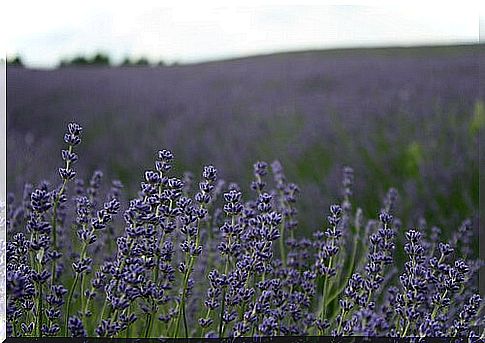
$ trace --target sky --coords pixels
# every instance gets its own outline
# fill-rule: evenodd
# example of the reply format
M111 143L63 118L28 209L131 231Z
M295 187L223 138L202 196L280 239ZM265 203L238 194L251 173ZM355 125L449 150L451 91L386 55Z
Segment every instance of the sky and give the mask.
M129 1L47 1L12 1L0 15L2 37L0 45L9 57L19 53L25 63L34 67L55 67L62 58L69 58L79 54L90 55L100 51L109 54L116 63L127 57L137 58L144 56L154 63L158 61L188 63L292 50L371 46L398 46L438 44L477 43L479 35L479 18L476 3L464 1L452 7L420 1L419 6L409 1L406 6L398 5L398 1L356 1L349 5L338 4L322 5L322 1L295 2L279 1L204 1L153 1L149 0Z

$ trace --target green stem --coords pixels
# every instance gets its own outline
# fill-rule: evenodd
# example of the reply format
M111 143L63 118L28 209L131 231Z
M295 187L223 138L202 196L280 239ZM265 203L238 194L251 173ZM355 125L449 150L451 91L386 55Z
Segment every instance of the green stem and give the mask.
M83 309L83 313L85 314L88 313L90 303L91 299L92 298L88 298L86 301L85 305ZM86 324L85 322L86 329L89 333L91 326L91 324L92 320L88 320L89 317L87 316L85 316ZM91 286L91 294L94 290ZM91 316L92 318L92 313Z
M149 314L147 314L147 322L145 327L145 331L144 338L149 338L151 327L152 322L152 318L151 313Z
M42 283L38 281L38 292L37 305L36 326L37 336L42 338L42 330L41 330L43 318L43 304ZM42 256L38 257L33 251L31 257L31 261L33 261L36 272L39 273L42 269ZM38 240L38 234L36 231L35 236ZM32 240L33 234L31 234L31 242ZM39 252L36 254L40 254L40 250Z
M322 320L326 318L327 310L327 306L325 306L326 302L327 295L328 283L329 280L328 275L325 275L324 282L324 286L322 296L322 308L320 312ZM328 264L329 271L332 267L333 263L333 256L331 256L329 260L329 266ZM333 244L333 239L332 241L332 246Z
M351 262L349 267L348 272L344 280L344 282L337 290L337 291L328 297L328 301L325 302L324 306L328 305L343 292L347 284L347 282L351 277L353 275L355 264L355 260L357 251L358 241L357 239L354 239L353 247L352 251Z
M195 261L195 256L191 256L188 263L184 278L182 296L178 311L175 330L173 334L175 336L172 338L177 338L180 325L180 321L182 317L182 316L185 312L185 306L186 294L188 286L188 281L190 277L190 273L193 267L193 265ZM196 245L197 248L199 241L199 232L197 232Z
M43 298L42 291L42 285L43 284L39 283L39 294L37 304L37 325L38 337L42 337L42 331L41 329L42 325L43 309L43 305L42 296Z
M107 297L105 297L105 300L104 300L102 309L100 317L98 321L99 321L103 320L106 308L107 302Z
M185 306L181 309L183 310L184 328L185 334L185 338L188 339L188 328L186 315L186 311Z
M285 228L285 222L284 217L281 224L281 234L279 239L279 243L281 259L283 267L284 268L286 268L286 259L285 244L284 240Z
M337 328L337 335L341 335L340 334L341 327L343 323L344 317L346 313L344 310L345 309L342 309L342 313L339 319L339 322Z
M173 338L177 338L180 325L180 321L185 307L185 302L186 290L188 282L185 280L188 280L188 272L187 270L184 279L183 289L182 296L177 315L175 330L173 334Z
M79 273L76 273L74 281L72 286L69 292L68 297L66 304L65 320L64 327L64 332L67 337L68 334L68 322L70 311L71 302L73 297L73 295L79 279Z
M85 284L84 286L85 280L84 274L81 274L80 281L80 287L81 287L80 291L81 297L81 309L84 309L85 307L85 302L86 302L84 294L84 290ZM85 312L83 311L81 315L84 320L85 317Z
M52 236L52 241L53 249L57 251L57 211L61 196L62 196L65 190L68 180L64 178L61 188L54 201L53 208L53 212L51 224ZM55 259L52 264L51 271L51 287L55 281L56 275L57 263ZM69 159L66 163L66 169L70 169L70 162ZM73 150L73 146L69 145L68 150L71 154Z
M410 326L410 320L408 319L405 329L402 335L402 337L406 337L407 332Z
M219 333L219 338L222 338L223 333L224 329L223 316L225 308L225 297L226 289L224 288L222 292L222 301L220 314Z

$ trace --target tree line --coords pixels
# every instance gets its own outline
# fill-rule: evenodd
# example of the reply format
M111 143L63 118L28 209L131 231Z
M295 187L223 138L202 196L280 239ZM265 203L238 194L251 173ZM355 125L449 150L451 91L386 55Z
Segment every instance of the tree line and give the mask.
M148 58L144 57L134 58L126 57L119 63L114 63L110 57L110 56L104 53L99 52L92 55L84 55L80 54L75 56L71 58L62 58L57 67L80 66L149 66L166 66L165 62L161 60L157 62L151 62ZM18 66L23 67L24 63L22 57L19 55L14 55L16 56L7 57L6 61L7 65L12 66Z

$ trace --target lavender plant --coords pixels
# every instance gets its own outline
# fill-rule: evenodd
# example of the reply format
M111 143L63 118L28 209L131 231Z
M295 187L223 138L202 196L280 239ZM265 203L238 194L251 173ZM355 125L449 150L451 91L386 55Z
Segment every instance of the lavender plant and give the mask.
M9 194L6 211L8 238L6 247L7 311L7 335L14 337L69 336L74 337L240 337L330 335L334 336L461 337L485 338L485 331L478 331L485 323L484 302L477 290L477 273L483 263L475 258L470 247L473 223L466 220L449 242L440 242L439 228L433 228L428 238L425 228L415 227L404 232L404 246L399 243L402 221L396 218L397 190L390 189L376 218L365 220L362 209L353 206L354 171L347 167L343 173L343 197L326 212L326 226L307 238L298 232L297 198L300 192L298 186L287 181L281 162L257 162L253 167L252 195L245 197L238 184L221 182L216 167L209 165L204 167L198 184L190 173L179 177L171 175L175 156L168 150L159 150L153 170L145 171L138 195L124 207L120 181L103 188L102 172L96 171L87 184L71 169L77 158L73 148L80 143L82 128L72 122L65 137L68 149L61 152L66 166L60 169L61 183L57 188L43 182L37 186L27 184L19 201ZM396 253L400 248L406 257L405 265L397 265ZM60 245L58 233L64 238Z

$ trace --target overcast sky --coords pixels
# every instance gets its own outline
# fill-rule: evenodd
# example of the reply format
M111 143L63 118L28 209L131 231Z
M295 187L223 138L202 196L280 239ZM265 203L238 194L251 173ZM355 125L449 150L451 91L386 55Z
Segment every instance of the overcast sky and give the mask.
M181 1L129 1L130 6L120 5L121 1L32 1L27 5L25 1L18 1L8 6L2 15L3 31L1 44L9 55L20 54L28 65L39 67L51 67L56 65L60 59L78 54L92 54L98 51L106 52L117 62L128 56L136 57L145 56L154 61L163 60L167 62L193 62L279 51L339 47L470 43L477 42L479 33L479 18L476 6L465 6L466 1L460 2L460 6L449 7L420 5L378 7L365 5L318 5L318 1L308 5L293 5L284 1L267 1L262 5L249 1L226 2L229 6L221 2L193 1L189 3Z

